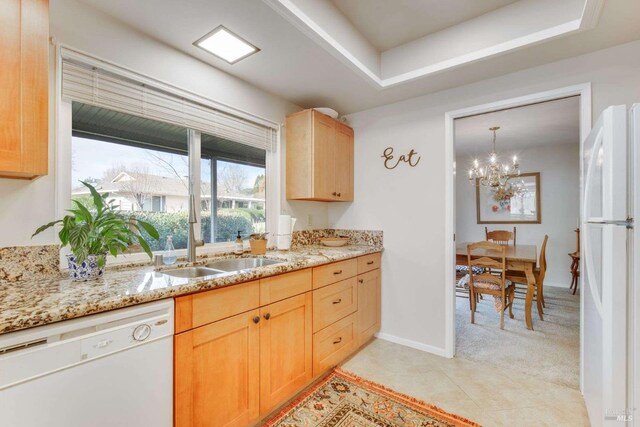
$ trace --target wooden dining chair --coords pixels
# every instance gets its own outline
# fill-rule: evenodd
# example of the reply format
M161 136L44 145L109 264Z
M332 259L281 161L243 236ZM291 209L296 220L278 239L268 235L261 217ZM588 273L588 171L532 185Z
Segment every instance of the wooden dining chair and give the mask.
M517 245L516 244L516 228L514 225L513 231L505 230L497 230L489 231L487 227L485 227L485 232L486 240L492 242L502 245L507 246L509 245L509 242L513 241L513 246ZM490 268L488 272L493 272Z
M500 311L500 328L504 330L504 311L509 308L509 318L514 318L512 308L515 288L512 282L506 278L506 246L495 243L483 241L467 245L467 254L469 274L469 287L471 307L471 323L475 324L475 315L477 300L478 296L483 294L492 295L496 300L496 309ZM488 272L484 272L479 274L474 274L474 267L479 267L485 269L489 269L493 268L501 270L500 275L495 275ZM482 252L479 254L473 254L478 250ZM499 261L495 259L499 257Z
M580 274L579 270L580 260L580 229L576 228L574 231L576 232L576 251L568 254L571 259L570 272L572 276L572 282L571 280L570 290L573 290L573 294L574 296L578 288L579 278Z
M486 240L503 245L509 245L512 240L514 247L516 244L516 228L514 225L513 231L505 230L497 230L489 231L486 226L485 229Z
M534 296L536 300L538 310L540 319L543 320L543 307L546 307L544 299L544 281L547 267L546 250L548 239L548 235L545 234L539 256L538 267L533 271L536 282L536 291ZM522 271L516 271L508 270L506 275L507 279L512 281L516 285L521 284L525 286L525 288L522 293L526 294L526 288L528 285L525 273Z

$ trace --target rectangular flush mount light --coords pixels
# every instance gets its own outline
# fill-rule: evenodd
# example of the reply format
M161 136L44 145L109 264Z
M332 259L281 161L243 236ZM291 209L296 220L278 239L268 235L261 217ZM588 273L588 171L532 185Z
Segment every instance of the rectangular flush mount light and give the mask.
M194 45L222 59L231 64L233 64L259 51L259 49L221 25L195 42Z

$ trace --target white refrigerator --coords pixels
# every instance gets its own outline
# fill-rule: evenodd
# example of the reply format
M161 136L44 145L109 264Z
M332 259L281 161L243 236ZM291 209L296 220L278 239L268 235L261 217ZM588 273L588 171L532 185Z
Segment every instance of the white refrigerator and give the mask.
M582 192L581 196L582 240L581 255L582 297L581 375L584 398L592 426L633 426L636 414L633 408L640 407L635 391L640 379L638 372L638 340L636 336L640 325L637 318L640 311L638 287L640 270L640 236L635 235L634 212L640 212L640 194L638 190L640 161L640 105L635 105L630 109L623 105L609 107L602 113L582 147Z

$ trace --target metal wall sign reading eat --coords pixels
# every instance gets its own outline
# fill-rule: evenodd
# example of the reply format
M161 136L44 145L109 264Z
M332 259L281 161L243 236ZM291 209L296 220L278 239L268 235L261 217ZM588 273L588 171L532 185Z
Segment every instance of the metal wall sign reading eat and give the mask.
M421 158L415 150L411 149L409 153L401 155L397 158L393 155L394 148L389 147L384 150L382 157L384 160L384 164L385 168L390 169L394 169L401 163L407 163L411 167L415 167L419 162Z

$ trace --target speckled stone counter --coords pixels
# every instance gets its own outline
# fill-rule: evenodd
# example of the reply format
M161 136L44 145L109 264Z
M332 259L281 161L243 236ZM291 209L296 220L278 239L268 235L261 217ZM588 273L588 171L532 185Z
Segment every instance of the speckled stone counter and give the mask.
M225 274L200 278L177 278L162 273L162 269L156 270L149 266L122 270L107 270L103 278L85 282L75 282L57 275L53 277L26 281L0 281L0 334L38 326L157 300L169 298L261 278L381 251L381 246L351 245L338 248L330 248L314 246L305 246L289 251L268 251L266 258L283 261L283 263L257 268L246 272ZM198 265L221 258L229 258L229 255L220 257L199 258Z

